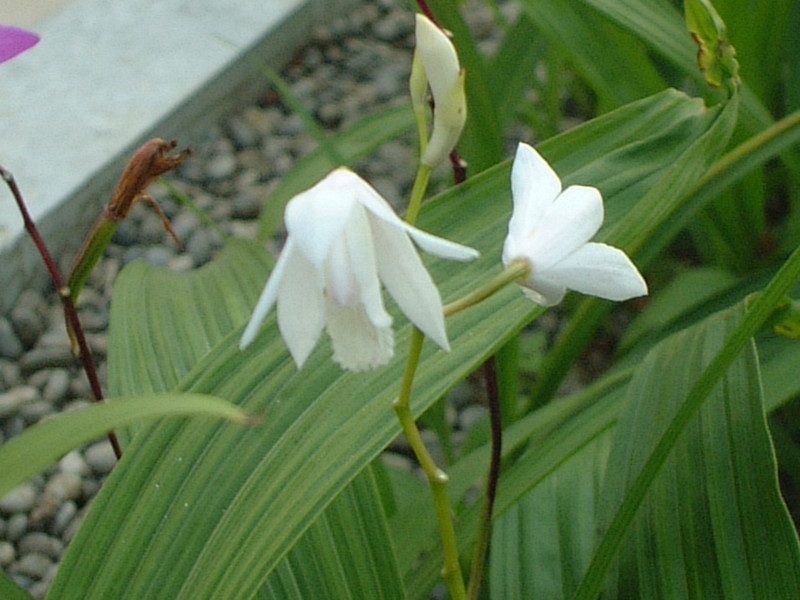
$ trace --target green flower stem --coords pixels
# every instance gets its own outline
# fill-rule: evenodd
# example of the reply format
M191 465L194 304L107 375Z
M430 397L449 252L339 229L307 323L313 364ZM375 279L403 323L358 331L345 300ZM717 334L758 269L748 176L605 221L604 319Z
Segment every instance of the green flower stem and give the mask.
M411 196L405 219L408 224L413 225L415 224L431 175L432 169L424 164L420 163L417 172L412 190Z
M459 299L446 305L443 307L445 316L449 317L455 314L480 303L494 294L507 285L527 276L531 269L530 264L523 260L514 260L507 268L484 285Z
M420 330L415 328L412 337L408 360L399 397L394 403L395 411L411 447L430 484L433 499L443 545L444 561L442 576L453 600L466 600L467 596L460 564L447 486L449 479L446 473L435 464L422 439L409 407L410 395L414 377L419 361L424 336Z

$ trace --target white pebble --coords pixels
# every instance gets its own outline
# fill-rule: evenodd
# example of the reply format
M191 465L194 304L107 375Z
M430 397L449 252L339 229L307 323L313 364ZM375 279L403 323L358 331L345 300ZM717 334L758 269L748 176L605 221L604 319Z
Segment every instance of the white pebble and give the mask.
M0 511L8 514L28 512L32 509L36 500L36 489L32 483L26 482L15 488L0 500Z
M9 565L14 561L16 557L16 553L13 545L6 541L0 541L0 566L5 567Z
M86 476L90 473L90 469L80 452L76 451L71 451L62 458L59 462L59 470L64 473L71 473L82 477Z
M10 570L15 573L19 573L35 579L42 579L50 569L52 562L49 558L41 554L35 553L31 553L22 556L15 564L11 566Z
M85 458L88 465L96 472L102 474L107 474L113 469L117 462L113 449L108 441L104 440L89 447L85 452Z

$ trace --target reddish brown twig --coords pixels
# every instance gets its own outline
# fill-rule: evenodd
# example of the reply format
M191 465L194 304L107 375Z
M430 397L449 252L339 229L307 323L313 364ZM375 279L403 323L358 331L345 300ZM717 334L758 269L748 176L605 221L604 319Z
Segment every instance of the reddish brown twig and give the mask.
M88 346L83 330L68 288L64 284L60 274L52 257L28 212L21 193L12 174L0 165L0 175L6 183L15 199L23 219L25 228L32 239L43 260L64 307L67 322L74 332L76 341L80 348L79 359L89 381L94 400L101 403L104 399L93 358ZM121 448L116 435L113 431L108 433L108 438L118 459L121 457Z
M417 0L417 4L423 14L432 22L441 29L441 25L437 21L433 13L425 0Z

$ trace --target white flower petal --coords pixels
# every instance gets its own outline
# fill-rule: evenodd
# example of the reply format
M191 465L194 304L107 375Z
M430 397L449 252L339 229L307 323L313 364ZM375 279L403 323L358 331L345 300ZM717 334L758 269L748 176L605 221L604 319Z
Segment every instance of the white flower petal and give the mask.
M279 330L297 366L301 368L316 344L323 330L325 318L321 275L301 252L291 252L287 257L286 270L279 291L277 301L278 306L277 313Z
M603 220L603 211L602 198L596 188L581 186L571 186L558 196L556 200L545 212L540 222L524 240L516 240L522 256L531 262L535 271L542 272L559 262L589 240L599 229Z
M449 351L441 299L439 292L405 232L377 219L372 219L375 238L381 241L376 253L379 275L387 290L405 315L427 336L443 349Z
M385 310L381 293L377 264L375 242L368 212L361 205L353 211L351 220L344 232L342 244L347 263L344 267L354 288L347 298L339 297L334 293L330 282L326 280L326 287L331 298L343 306L350 307L360 304L364 306L368 318L376 326L384 327L391 325L391 318Z
M373 215L389 225L404 230L425 251L445 259L463 261L474 260L480 256L479 252L471 248L428 233L409 225L399 217L385 199L371 186L365 181L359 177L361 183L357 197L357 201Z
M314 186L292 198L286 206L285 221L287 232L294 240L300 250L317 268L321 268L335 241L340 238L360 195L365 182L351 171L345 168L340 168L333 171Z
M476 259L481 255L478 251L470 247L462 245L428 233L402 222L402 228L414 241L419 247L428 253L448 260L467 261Z
M546 275L550 280L582 293L616 301L621 301L646 295L648 292L646 283L639 272L626 254L622 250L600 243L588 243L547 271Z
M522 290L526 297L543 307L555 306L561 302L566 292L566 287L562 285L556 284L543 277L537 277L533 275L526 280Z
M363 305L345 307L329 300L325 303L327 327L333 345L333 358L342 368L353 371L360 371L381 366L389 362L393 354L393 333L391 327L391 319L387 314L388 323L384 325L377 325L371 321Z
M283 278L286 272L286 268L291 253L296 251L290 239L289 239L283 249L256 304L252 315L243 333L239 346L242 350L251 344L264 320L274 305L278 296L278 292Z
M418 13L416 17L416 50L424 67L427 78L436 102L440 101L457 82L460 70L457 53L452 43L445 33L425 16Z
M530 145L519 143L513 164L511 176L511 186L514 205L512 217L509 223L509 237L521 238L528 236L534 227L538 227L545 211L556 199L562 188L560 179L547 162Z

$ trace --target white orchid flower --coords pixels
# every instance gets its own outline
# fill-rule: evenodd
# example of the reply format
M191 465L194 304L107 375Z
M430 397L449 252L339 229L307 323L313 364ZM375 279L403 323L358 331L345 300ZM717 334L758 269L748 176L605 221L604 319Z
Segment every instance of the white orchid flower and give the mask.
M433 121L433 130L420 162L433 169L450 154L459 138L467 117L466 98L464 88L464 70L460 67L455 48L445 33L425 16L421 14L416 14L416 47L410 80L410 90L414 109L418 114L424 111L425 95L429 83L434 100Z
M393 355L392 319L384 308L380 284L381 280L407 318L444 350L449 350L440 295L409 238L426 251L444 258L463 261L477 258L477 251L426 233L403 222L384 199L364 180L348 169L340 167L311 188L294 197L286 206L285 221L288 236L286 244L264 289L241 339L240 348L249 346L269 311L277 303L278 327L298 368L302 367L325 327L332 340L334 360L345 369L358 371L386 364Z
M524 261L530 266L530 275L521 284L527 297L543 306L553 306L560 302L568 289L610 300L620 301L648 294L647 285L639 272L624 252L608 245L589 241L602 225L604 214L602 197L596 188L574 185L563 191L560 179L547 162L530 146L520 142L512 168L511 181L514 206L502 257L505 267L515 261Z

